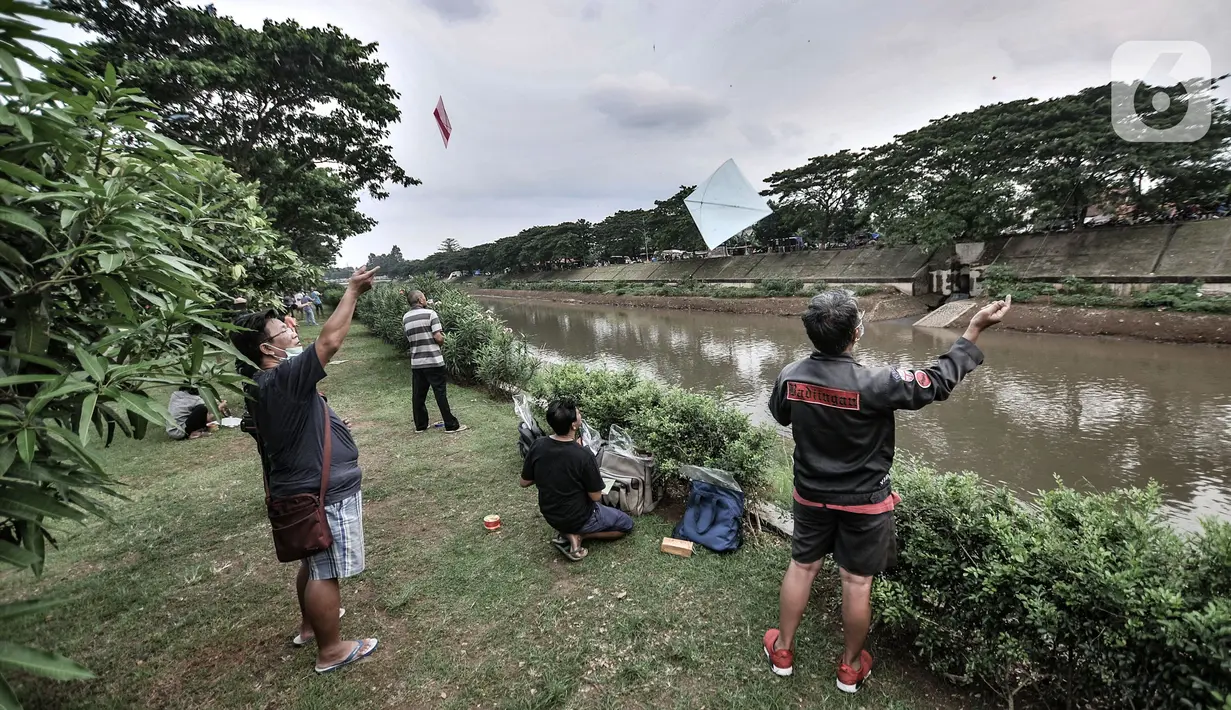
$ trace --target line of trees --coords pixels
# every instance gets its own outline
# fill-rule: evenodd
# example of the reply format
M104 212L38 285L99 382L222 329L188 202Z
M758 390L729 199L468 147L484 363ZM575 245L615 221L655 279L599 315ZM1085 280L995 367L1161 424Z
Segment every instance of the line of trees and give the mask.
M776 211L736 239L762 247L797 236L811 246L851 242L873 231L881 235L880 243L937 246L1012 232L1083 228L1093 215L1117 214L1132 221L1156 218L1178 205L1213 212L1231 196L1231 114L1225 101L1212 97L1216 84L1209 82L1191 95L1183 85L1164 87L1140 86L1136 92L1137 108L1149 126L1164 128L1181 121L1191 106L1208 101L1213 118L1206 137L1190 143L1128 142L1114 132L1111 83L1050 100L1027 99L997 104L934 120L881 146L822 155L768 176L765 194ZM620 211L595 224L583 220L530 228L488 244L459 249L454 239L426 259L406 261L397 250L368 258L395 276L431 271L443 275L453 271L502 273L601 263L620 255L633 257L662 249L701 250L705 247L682 202L692 188L686 187L651 209ZM1150 100L1160 91L1170 97L1165 110L1157 111Z
M532 227L492 243L464 248L453 238L444 240L437 252L422 260L406 260L396 244L387 254L370 254L366 264L381 266L383 273L395 278L427 272L445 275L455 271L470 273L477 271L494 272L565 268L611 261L615 257L639 258L663 249L702 250L706 247L688 212L683 200L696 186L682 186L671 198L655 201L655 208L620 211L596 224L583 219L553 225ZM353 269L339 268L326 271L326 278L340 278L351 273Z

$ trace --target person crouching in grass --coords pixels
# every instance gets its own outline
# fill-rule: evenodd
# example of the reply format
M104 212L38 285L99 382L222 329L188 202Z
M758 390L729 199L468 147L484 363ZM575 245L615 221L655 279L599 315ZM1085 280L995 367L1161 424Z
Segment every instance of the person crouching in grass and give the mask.
M520 483L522 487L537 485L540 511L547 522L559 533L552 543L572 562L586 557L587 550L580 545L584 539L613 540L624 536L633 529L633 519L621 510L599 503L604 486L594 454L582 446L578 434L582 421L580 412L573 401L557 400L548 405L546 418L554 434L536 439L525 456Z

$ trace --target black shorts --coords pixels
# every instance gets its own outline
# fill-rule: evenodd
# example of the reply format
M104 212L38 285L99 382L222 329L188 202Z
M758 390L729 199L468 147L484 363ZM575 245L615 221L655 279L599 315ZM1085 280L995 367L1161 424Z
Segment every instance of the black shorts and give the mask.
M793 505L794 527L792 542L792 559L801 564L812 564L831 552L838 566L853 574L872 577L895 565L897 549L893 513L861 514L803 505L796 500Z

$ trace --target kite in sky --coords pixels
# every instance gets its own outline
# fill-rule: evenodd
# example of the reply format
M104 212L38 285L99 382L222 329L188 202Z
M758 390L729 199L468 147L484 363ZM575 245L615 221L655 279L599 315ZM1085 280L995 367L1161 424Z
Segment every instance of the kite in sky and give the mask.
M685 199L685 203L707 246L712 250L745 229L772 213L766 201L753 187L739 169L733 159L729 159Z
M444 146L447 148L452 129L443 101L443 97L439 97L437 105L433 113L434 116L444 142Z

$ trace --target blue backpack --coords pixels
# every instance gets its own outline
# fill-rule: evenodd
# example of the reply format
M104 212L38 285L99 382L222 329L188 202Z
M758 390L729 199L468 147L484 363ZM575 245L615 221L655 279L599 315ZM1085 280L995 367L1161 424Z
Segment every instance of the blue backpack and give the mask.
M683 519L675 528L673 535L676 539L689 540L715 552L730 552L738 549L741 543L742 523L745 499L743 491L729 474L723 471L683 465L680 472L692 479Z

